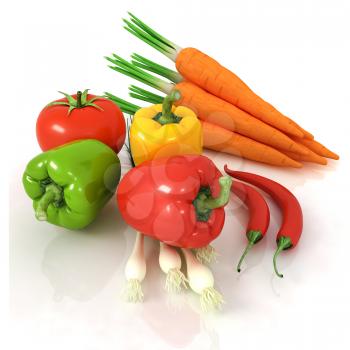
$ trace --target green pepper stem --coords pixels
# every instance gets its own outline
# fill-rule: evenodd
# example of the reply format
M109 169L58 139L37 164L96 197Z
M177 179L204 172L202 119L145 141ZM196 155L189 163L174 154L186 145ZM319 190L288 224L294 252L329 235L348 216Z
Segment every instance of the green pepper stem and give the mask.
M245 257L250 250L253 246L255 244L262 238L262 233L259 231L250 230L247 234L248 242L248 243L238 263L237 268L237 272L240 272L241 270L241 265Z
M174 90L164 98L162 106L162 115L159 117L158 122L163 125L166 124L172 123L176 123L176 117L172 112L172 107L174 102L180 100L181 96L180 92L178 90Z
M283 250L285 250L293 246L290 238L288 237L282 236L278 239L277 244L277 248L274 254L273 258L273 262L274 270L276 274L278 277L283 278L283 274L279 273L277 267L276 261L277 257L281 252Z
M49 205L54 202L59 201L62 199L62 191L60 187L57 185L52 183L45 187L45 192L38 202L38 204L35 213L36 218L41 221L46 221L47 219L47 210Z
M230 190L232 182L232 181L231 177L227 176L221 176L219 180L220 189L220 193L218 197L214 198L207 198L203 200L203 207L207 209L213 209L225 206L228 202L230 197Z
M76 98L76 108L81 108L82 106L82 93L81 91L77 91Z

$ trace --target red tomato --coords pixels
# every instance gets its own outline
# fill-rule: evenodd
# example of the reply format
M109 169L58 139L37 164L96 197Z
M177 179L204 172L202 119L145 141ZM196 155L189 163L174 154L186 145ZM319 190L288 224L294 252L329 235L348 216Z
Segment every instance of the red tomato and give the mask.
M54 101L54 104L46 106L41 112L37 120L36 129L37 139L42 150L45 151L59 146L75 140L84 139L95 139L104 143L118 153L124 144L126 129L124 117L120 109L116 104L109 100L88 94L85 103L82 103L81 107L75 107L69 112L70 107L72 104L65 98ZM72 97L76 101L78 95L74 94L68 99L72 101ZM67 104L61 104L62 102Z

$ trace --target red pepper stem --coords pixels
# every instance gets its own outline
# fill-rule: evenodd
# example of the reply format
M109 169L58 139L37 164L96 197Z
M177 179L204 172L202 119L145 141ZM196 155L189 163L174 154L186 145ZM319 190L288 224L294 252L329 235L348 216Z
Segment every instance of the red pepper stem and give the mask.
M240 272L241 270L241 265L245 257L250 250L253 246L255 244L262 238L262 234L261 231L260 231L251 230L247 233L248 243L238 263L237 268L237 272Z
M82 93L81 91L77 91L76 98L76 108L81 108L82 106Z
M35 214L36 218L41 221L46 221L47 219L47 210L49 205L54 202L59 202L62 198L62 191L60 187L57 185L52 183L48 185L47 185L45 189L45 192L38 202L37 209L36 207Z
M232 182L232 179L228 176L221 176L219 180L220 189L220 193L218 197L214 198L207 198L203 200L203 208L208 209L214 209L225 206L228 202L230 197L230 190Z
M277 248L274 254L273 258L273 262L274 270L277 276L281 278L283 278L283 274L279 273L277 267L276 261L277 257L283 249L284 250L285 250L291 247L292 247L292 243L290 237L282 236L278 239L277 244Z

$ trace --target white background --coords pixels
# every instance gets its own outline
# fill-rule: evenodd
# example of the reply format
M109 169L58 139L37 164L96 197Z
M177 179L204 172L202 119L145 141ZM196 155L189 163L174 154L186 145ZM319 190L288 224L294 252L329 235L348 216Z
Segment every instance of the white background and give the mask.
M0 338L3 349L97 350L124 349L258 349L350 349L348 330L350 313L349 252L350 248L349 213L349 116L350 9L348 1L236 1L63 1L12 1L10 7L2 10L2 37L6 45L2 53L2 88L8 93L2 102L5 140L2 153L7 154L10 169L9 264L10 277L8 330ZM279 210L271 201L272 221L268 236L247 256L242 274L235 273L234 267L246 243L244 233L248 213L234 199L227 209L227 220L221 236L213 243L221 255L218 263L212 266L218 289L225 295L226 303L222 313L207 315L200 314L197 298L189 292L180 296L175 311L162 288L164 279L157 264L157 243L147 240L148 275L144 284L145 303L137 306L125 304L119 295L124 282L123 269L133 243L134 231L123 224L113 199L93 224L83 232L71 232L35 221L30 201L22 191L21 176L27 161L40 152L35 136L35 119L45 104L59 97L56 90L71 92L86 88L97 94L109 91L126 98L129 80L108 69L102 56L115 52L126 57L134 51L173 67L170 61L123 30L121 20L129 9L182 47L194 46L211 55L240 76L259 94L314 133L319 140L341 155L340 162L330 161L327 167L306 165L302 170L272 168L236 158L208 153L220 168L227 162L232 168L255 172L277 180L295 192L304 210L305 226L300 244L296 249L280 254L279 265L286 277L281 280L274 276L272 269L272 255L275 248L274 238L281 220ZM4 255L7 259L7 237L4 233ZM124 170L128 167L126 155L121 154Z

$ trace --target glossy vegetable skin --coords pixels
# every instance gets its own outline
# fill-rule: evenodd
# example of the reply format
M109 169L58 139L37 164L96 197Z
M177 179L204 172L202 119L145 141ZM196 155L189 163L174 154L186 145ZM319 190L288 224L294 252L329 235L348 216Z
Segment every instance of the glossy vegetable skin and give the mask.
M235 74L223 66L211 57L193 47L182 48L158 33L134 15L129 13L131 19L123 21L126 25L124 28L137 37L165 55L175 62L177 70L180 74L176 77L176 82L183 80L189 81L193 83L212 94L234 105L266 123L271 125L285 133L299 137L305 136L298 126L285 116L269 103L265 101L256 94Z
M108 66L112 69L149 85L167 94L175 89L181 92L181 99L174 103L191 109L203 120L216 124L224 128L240 134L272 147L303 154L307 153L304 148L291 139L282 132L259 120L226 101L216 96L211 94L204 89L188 81L184 81L177 84L173 84L148 73L117 55L113 53L112 57L105 57L112 65Z
M225 168L226 173L233 177L242 181L247 182L261 189L270 195L276 202L282 210L283 218L282 223L276 238L277 245L277 249L274 256L274 266L276 273L280 278L284 276L277 271L276 262L276 258L281 251L295 247L297 245L302 233L303 227L303 216L301 206L296 198L287 188L276 182L265 177L250 173L230 170L231 169Z
M122 216L126 222L136 230L170 245L186 248L196 248L206 246L219 235L224 224L225 216L224 207L229 199L231 179L222 175L211 160L204 156L196 155L183 155L144 162L131 170L124 176L118 187L117 194L118 207Z
M66 97L55 101L46 106L40 113L36 125L36 131L38 142L42 150L46 151L72 141L83 139L95 139L104 143L118 153L124 144L126 129L124 117L119 107L110 100L88 94L86 89L83 93L79 92L72 96L65 94Z
M164 100L163 104L158 104L148 107L139 109L135 114L133 120L130 130L130 143L132 156L135 164L137 165L145 161L158 158L167 157L184 154L201 154L203 141L201 124L194 112L188 108L181 106L176 107L171 105L174 101L180 98L180 93L175 90L168 96Z
M95 140L82 140L67 144L38 155L29 162L23 175L23 185L28 196L32 199L36 217L40 220L45 220L50 223L70 229L80 229L91 223L95 218L100 210L113 195L120 178L120 162L114 151L104 144Z
M268 229L270 221L270 211L265 199L259 192L250 186L236 181L233 181L231 188L232 193L233 193L247 206L249 214L249 220L246 231L246 236L248 240L248 244L241 258L237 267L237 271L240 272L240 267L243 260L246 255L253 245L259 242L265 235ZM227 172L228 168L225 164L225 171Z
M218 151L242 157L248 159L265 163L272 165L282 166L301 167L302 165L288 157L284 154L266 145L225 129L217 125L200 120L203 136L203 147L207 149ZM163 102L163 97L160 96L135 86L130 86L130 96L147 101L151 103L159 103ZM138 106L116 96L110 93L106 92L106 96L117 104L123 112L130 114L135 114L141 107Z

